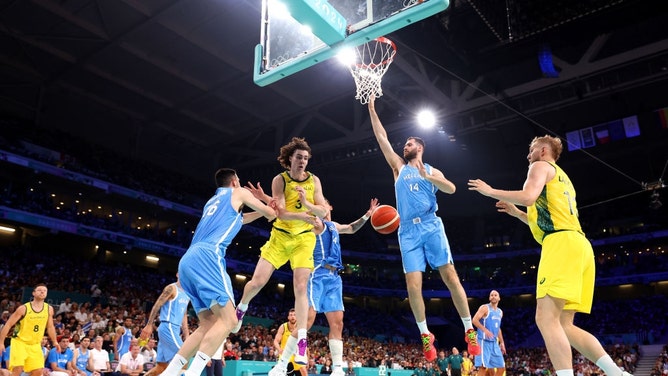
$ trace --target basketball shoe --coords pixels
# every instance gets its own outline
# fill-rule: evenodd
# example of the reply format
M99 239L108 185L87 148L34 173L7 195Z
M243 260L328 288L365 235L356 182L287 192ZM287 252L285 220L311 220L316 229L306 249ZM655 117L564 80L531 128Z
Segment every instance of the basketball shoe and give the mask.
M477 340L477 333L475 329L471 328L466 331L465 340L468 345L467 348L470 355L476 356L480 354L481 350Z
M246 312L245 311L241 311L237 306L236 311L236 316L238 320L238 322L235 327L231 330L231 333L238 333L241 328L243 324L243 318Z
M300 339L297 345L297 350L295 353L294 358L294 362L300 365L306 365L308 364L307 353L308 346L307 339L305 338L301 338L303 339Z
M433 344L435 339L434 335L431 333L427 334L421 334L421 338L423 346L423 352L426 360L430 362L436 359L437 355L436 349L435 349Z

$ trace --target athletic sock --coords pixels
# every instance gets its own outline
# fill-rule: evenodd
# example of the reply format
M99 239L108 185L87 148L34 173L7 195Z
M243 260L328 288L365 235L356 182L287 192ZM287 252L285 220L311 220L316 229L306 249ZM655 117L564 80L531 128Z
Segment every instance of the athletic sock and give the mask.
M561 370L556 370L556 375L559 376L574 376L574 374L573 369L563 369Z
M295 353L297 346L298 342L296 338L291 335L289 335L284 348L279 358L278 363L281 367L287 367L287 363L288 363L291 357Z
M329 344L330 352L332 360L333 367L343 367L343 344L342 340L334 339L329 339Z
M248 308L248 304L245 304L240 302L237 306L237 310L238 309L241 311L246 312Z
M185 371L185 376L200 376L202 372L211 358L203 352L198 351L194 357L192 362L190 366L186 372Z
M605 355L601 357L597 360L595 364L604 371L607 376L621 376L623 372L612 359L609 354L605 354Z
M471 316L466 316L468 317L461 317L461 319L465 328L465 331L469 331L468 330L473 328Z
M426 320L419 322L417 322L417 325L419 329L421 334L428 334L430 333L427 326Z
M177 353L170 362L166 368L161 375L168 376L178 376L183 368L188 362L184 357Z

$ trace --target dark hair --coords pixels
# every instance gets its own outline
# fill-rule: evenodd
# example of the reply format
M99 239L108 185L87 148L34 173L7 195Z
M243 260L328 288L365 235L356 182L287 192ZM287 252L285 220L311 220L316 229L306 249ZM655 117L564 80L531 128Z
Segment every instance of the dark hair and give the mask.
M277 159L283 168L290 169L290 163L289 158L293 155L296 150L303 150L308 152L311 157L311 149L310 147L304 138L293 137L289 143L285 145L280 148L279 157L278 155Z
M411 136L407 138L413 140L417 143L421 145L424 149L425 146L425 143L423 139L419 137L415 136Z
M215 174L215 181L217 187L226 187L230 186L232 182L236 175L236 170L229 168L220 168Z
M34 292L38 287L47 287L45 283L40 283L36 285L35 285L33 289Z

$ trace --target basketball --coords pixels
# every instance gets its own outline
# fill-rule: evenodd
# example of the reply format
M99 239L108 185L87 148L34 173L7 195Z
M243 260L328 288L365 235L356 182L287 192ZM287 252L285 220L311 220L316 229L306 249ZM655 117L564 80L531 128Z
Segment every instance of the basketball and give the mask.
M385 234L389 234L395 231L399 226L400 222L400 218L398 213L396 209L389 205L380 205L373 213L371 217L371 223L373 227L378 233Z

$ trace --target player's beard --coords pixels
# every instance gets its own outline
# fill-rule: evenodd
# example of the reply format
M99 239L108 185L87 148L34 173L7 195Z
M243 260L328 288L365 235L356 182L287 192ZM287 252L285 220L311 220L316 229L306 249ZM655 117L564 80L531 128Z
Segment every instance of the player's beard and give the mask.
M407 159L405 160L410 161L416 158L417 158L417 150L413 149L415 150L404 152L404 159Z

